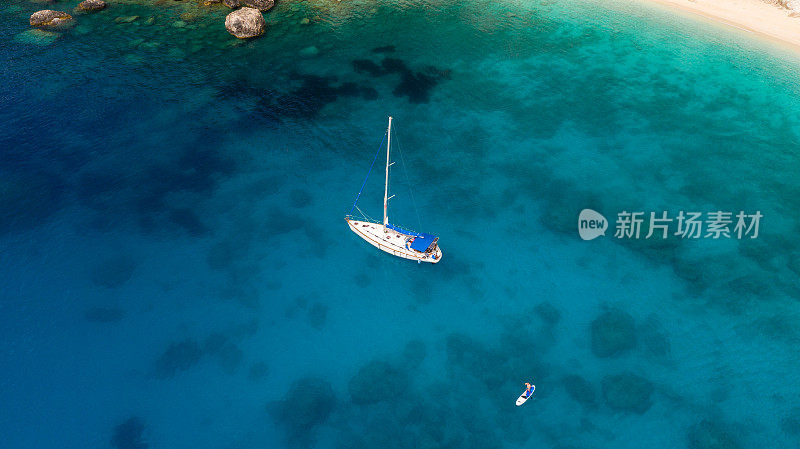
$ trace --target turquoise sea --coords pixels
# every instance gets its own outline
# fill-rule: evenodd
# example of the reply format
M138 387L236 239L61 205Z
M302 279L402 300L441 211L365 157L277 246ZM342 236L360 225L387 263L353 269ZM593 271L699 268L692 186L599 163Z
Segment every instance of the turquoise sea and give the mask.
M50 4L8 0L0 5L0 428L4 448L365 448L796 448L800 443L800 182L800 57L797 52L733 28L652 6L618 1L426 0L276 1L264 37L243 43L228 35L223 24L228 8L181 1L112 1L104 12L76 16L76 27L53 34L29 32L28 15L41 8L71 11L77 0ZM444 257L439 265L419 264L382 254L349 232L344 220L384 134L387 115L392 115L402 159L393 168L392 222L439 235ZM762 213L758 238L614 238L614 222L619 212L719 211ZM577 232L578 212L589 207L612 221L605 237L583 242ZM381 166L370 177L358 206L374 217L381 215ZM528 380L536 384L535 396L521 407L513 406Z

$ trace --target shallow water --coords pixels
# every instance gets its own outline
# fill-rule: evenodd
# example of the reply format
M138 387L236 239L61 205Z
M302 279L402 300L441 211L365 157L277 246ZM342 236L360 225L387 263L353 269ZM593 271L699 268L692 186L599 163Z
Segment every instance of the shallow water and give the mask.
M691 447L795 447L800 437L796 378L800 284L798 200L798 57L787 50L726 28L643 6L507 1L285 2L266 14L270 27L263 38L242 44L224 31L225 7L198 10L194 4L119 3L100 13L79 16L72 30L31 40L26 18L41 5L13 0L0 8L0 243L2 407L0 424L7 447L333 447ZM378 253L350 233L343 222L383 135L387 114L393 115L403 160L393 171L392 222L438 234L445 258L435 266L414 264ZM764 215L758 239L634 240L603 237L584 243L575 232L576 216L587 207L612 217L619 211L760 211ZM382 180L379 168L370 178L359 205L368 214L380 216ZM535 397L519 409L512 404L530 378L537 384Z

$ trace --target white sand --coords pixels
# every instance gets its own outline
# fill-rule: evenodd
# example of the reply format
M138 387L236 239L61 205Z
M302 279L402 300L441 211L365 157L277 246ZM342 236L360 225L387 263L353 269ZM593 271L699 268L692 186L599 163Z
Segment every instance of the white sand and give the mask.
M790 44L800 50L800 17L790 17L789 15L792 11L762 0L650 0L655 2L722 22L745 31L755 33Z

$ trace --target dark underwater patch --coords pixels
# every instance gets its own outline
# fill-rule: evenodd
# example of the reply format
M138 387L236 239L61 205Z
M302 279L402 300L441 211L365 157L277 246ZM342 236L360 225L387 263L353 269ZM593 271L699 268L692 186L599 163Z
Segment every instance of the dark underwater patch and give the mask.
M269 366L266 362L261 361L255 362L250 366L248 373L248 379L253 382L260 381L264 379L268 376L269 372Z
M426 66L422 71L416 72L410 69L402 59L386 57L379 64L367 59L358 59L351 61L355 73L366 74L373 77L380 77L392 74L400 75L400 80L393 90L393 94L398 97L407 97L410 103L416 104L427 103L430 97L430 92L441 80L450 78L450 71L438 69L433 66Z
M601 314L592 322L591 329L591 334L592 350L595 356L603 358L608 357L617 356L635 348L637 343L634 319L630 314L620 310L611 310Z
M208 229L202 222L198 216L191 209L185 208L177 208L170 211L169 216L170 221L174 223L187 232L190 236L199 236L207 233Z
M64 204L66 188L66 182L57 176L46 172L15 173L0 171L0 235L12 232L20 232L35 228L45 222L53 215L61 209Z
M562 383L569 396L576 401L584 405L595 405L595 391L591 384L584 378L578 375L567 375L562 379Z
M136 266L136 262L129 256L124 254L106 259L96 265L91 274L91 280L95 285L107 288L116 288L126 283L131 278Z
M124 317L125 313L123 310L115 308L95 307L84 312L84 316L87 321L99 323L107 323L119 321Z
M352 63L354 70L358 73L365 73L370 75L374 77L382 76L387 73L384 68L374 62L370 60L362 59L354 60L353 59Z
M392 53L396 51L396 47L393 45L385 45L387 46L382 46L373 48L371 51L374 53Z
M689 449L737 449L742 448L727 429L727 426L722 423L705 419L690 428L687 436Z
M206 338L203 347L204 353L213 357L220 366L226 373L231 374L237 370L244 360L244 353L234 341L224 334L220 333L213 333Z
M291 77L295 82L299 82L299 86L288 94L278 97L276 103L279 115L286 115L294 117L309 118L315 117L323 107L336 101L341 97L361 97L367 99L373 99L375 91L368 87L362 87L352 82L346 82L336 86L337 78L329 76L320 76L309 74L301 74L295 73Z
M348 389L352 403L359 405L369 405L402 397L403 393L409 389L410 380L407 372L385 361L374 360L361 367L348 383Z
M110 443L113 448L120 449L147 449L150 447L143 438L143 434L145 427L141 419L137 417L132 417L115 427Z
M172 377L177 373L188 369L196 365L201 358L203 353L198 343L190 339L171 344L159 358L155 361L155 376L162 379Z
M327 319L328 307L324 304L317 302L310 307L308 311L308 320L310 325L314 328L319 330L324 327Z
M633 413L642 414L648 410L652 404L651 400L651 396L654 390L653 384L645 378L629 372L626 372L621 374L605 376L602 381L603 397L607 406L613 410Z
M122 200L121 192L128 188L124 176L118 173L93 172L82 175L78 181L77 190L77 196L79 201L86 206L99 211L103 211L112 207Z
M551 303L545 301L537 305L534 309L535 313L541 318L544 323L548 325L553 326L559 322L561 317L559 310L554 307Z
M220 178L232 175L236 170L235 162L216 151L208 149L189 149L171 163L166 163L151 167L145 171L143 177L136 182L140 187L133 192L134 198L133 203L141 229L145 232L154 232L164 229L179 229L193 236L205 235L209 230L191 207L174 208L168 205L167 199L174 194L189 194L188 204L197 203L203 198L210 196L216 188ZM201 144L205 147L209 143L205 141Z
M283 428L291 446L309 447L313 446L314 431L316 427L325 423L336 407L337 400L330 383L322 379L304 378L294 382L287 393L284 400L268 404L267 409L274 421Z
M289 195L290 201L293 207L298 208L303 208L310 205L313 200L311 195L308 191L301 189L293 189Z

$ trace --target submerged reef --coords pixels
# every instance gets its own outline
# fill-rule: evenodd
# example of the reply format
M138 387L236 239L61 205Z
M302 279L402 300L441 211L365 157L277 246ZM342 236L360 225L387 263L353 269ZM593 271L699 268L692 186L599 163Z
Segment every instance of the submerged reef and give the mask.
M307 313L309 324L314 328L319 330L323 328L327 319L328 307L327 305L317 302L312 305L309 309Z
M179 371L184 371L192 367L199 362L203 354L200 345L194 340L188 339L183 341L171 344L159 358L155 361L155 376L162 379L172 377Z
M432 66L426 66L421 72L416 72L410 69L404 61L400 59L386 57L379 64L367 59L352 60L353 69L358 73L367 74L373 77L380 77L392 74L398 74L401 78L392 93L397 97L406 96L411 103L415 104L428 103L431 91L442 79L449 79L451 74L450 70L442 70Z
M242 363L244 359L244 353L234 341L223 333L213 333L206 338L204 342L203 349L204 354L211 356L215 359L223 370L229 374L234 373Z
M636 346L636 336L635 323L633 317L628 313L618 310L612 310L603 313L592 322L591 329L591 334L592 350L595 355L602 358L616 356L622 354Z
M651 396L654 390L653 384L645 378L629 372L616 375L605 376L602 381L603 396L606 404L613 410L641 414L648 410L652 404L651 400Z
M91 279L94 284L101 287L110 288L116 288L126 283L131 277L136 267L135 261L128 255L123 254L111 257L96 265L91 274Z
M113 448L120 449L148 449L149 445L143 440L143 434L145 427L142 421L137 417L132 417L115 427L110 443Z
M741 447L735 440L731 434L726 430L726 426L720 423L706 419L694 425L689 429L688 436L688 445L690 449L740 449Z
M285 399L268 404L268 411L274 421L284 429L290 443L309 448L313 442L313 430L318 426L325 423L335 408L337 401L330 383L321 379L303 378L294 382L287 393Z
M575 374L565 376L562 380L565 389L569 396L576 401L584 405L595 405L595 392L594 388L587 380L580 376Z
M84 315L87 321L101 323L108 323L118 321L124 317L125 313L123 310L115 308L95 307L87 310Z
M261 361L255 362L250 366L248 373L248 380L255 382L260 381L264 379L268 376L269 372L269 366L266 362Z
M372 404L399 397L408 389L410 381L406 372L385 361L373 361L361 367L354 377L350 381L348 385L351 401L357 405L363 405Z
M16 172L0 170L0 234L20 232L35 228L45 222L53 215L60 210L64 203L66 182L57 176L41 171L24 172L22 171Z

